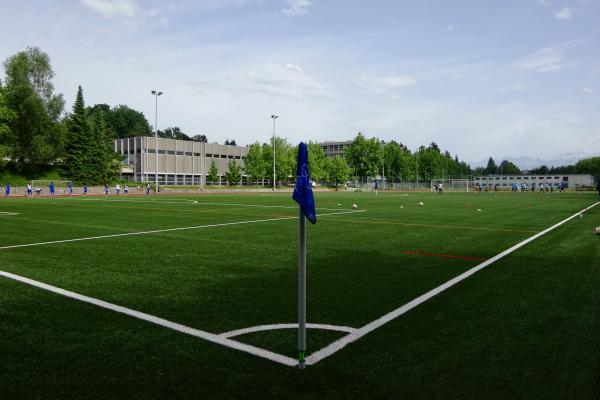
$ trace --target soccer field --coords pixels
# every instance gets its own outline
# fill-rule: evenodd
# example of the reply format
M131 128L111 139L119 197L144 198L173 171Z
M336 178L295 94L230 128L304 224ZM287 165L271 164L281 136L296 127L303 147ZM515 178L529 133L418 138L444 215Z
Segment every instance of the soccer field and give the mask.
M315 194L318 223L307 227L307 279L308 365L304 371L294 367L296 358L298 209L290 194L173 195L141 197L14 198L0 201L0 395L7 398L412 398L559 398L596 399L600 397L600 241L593 228L600 225L600 210L594 193L378 193L320 193Z

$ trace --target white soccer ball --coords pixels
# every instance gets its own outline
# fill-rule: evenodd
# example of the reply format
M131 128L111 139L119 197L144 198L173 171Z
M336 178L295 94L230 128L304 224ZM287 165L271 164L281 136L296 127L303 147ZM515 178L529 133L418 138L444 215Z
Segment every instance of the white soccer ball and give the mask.
M479 212L483 211L481 209L477 209L478 213Z
M198 201L195 201L192 203L197 204L198 204Z
M316 181L313 180L312 183L312 187L316 187L317 185Z
M600 226L599 226L595 228L595 231L597 235L600 235Z
M423 205L424 207L424 203L423 202L419 202L418 205L422 207Z
M399 207L402 209L405 207L402 205Z
M355 209L359 208L358 207L357 204L352 204L352 208Z

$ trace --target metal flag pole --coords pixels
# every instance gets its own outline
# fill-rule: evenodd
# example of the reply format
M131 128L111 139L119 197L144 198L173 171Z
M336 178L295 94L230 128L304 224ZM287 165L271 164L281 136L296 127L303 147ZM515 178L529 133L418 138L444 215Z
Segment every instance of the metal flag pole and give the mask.
M300 205L299 210L299 255L298 259L299 265L299 271L298 316L299 323L298 332L298 358L299 362L298 366L301 370L305 368L306 336L306 220Z

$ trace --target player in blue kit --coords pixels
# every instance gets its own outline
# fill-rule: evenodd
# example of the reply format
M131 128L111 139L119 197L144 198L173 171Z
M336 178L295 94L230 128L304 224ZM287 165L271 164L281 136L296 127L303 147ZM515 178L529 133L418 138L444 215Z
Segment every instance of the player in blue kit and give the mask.
M70 180L67 185L68 187L68 192L69 196L72 196L73 192L73 188L72 183Z
M108 184L105 184L104 187L105 192L105 196L108 196L109 194L109 188Z
M7 182L6 184L5 191L5 196L3 197L9 197L10 195L11 188L10 183Z
M55 196L55 189L54 184L52 181L49 186L50 195L53 199Z
M87 196L88 192L88 188L87 183L84 183L83 190L83 195L86 196Z

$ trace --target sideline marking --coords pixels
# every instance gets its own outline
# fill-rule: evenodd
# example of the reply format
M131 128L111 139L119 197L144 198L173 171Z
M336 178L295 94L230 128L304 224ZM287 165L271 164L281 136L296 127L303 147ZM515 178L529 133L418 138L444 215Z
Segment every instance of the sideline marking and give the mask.
M414 255L430 257L439 257L453 259L467 260L478 261L485 261L488 259L481 257L464 256L438 253L431 253L419 250L406 250L401 253L407 255Z
M294 206L272 205L251 204L233 203L204 202L202 200L174 199L169 201L151 200L133 200L101 199L96 199L92 198L83 200L83 201L94 202L123 202L143 204L144 203L183 204L189 204L201 206L202 205L229 206L247 207L264 208L273 208L296 209L299 207ZM321 210L330 211L339 211L339 208L317 208L317 211Z
M4 246L0 247L0 250L17 248L38 246L42 245L64 243L82 241L117 237L138 235L177 231L198 229L216 227L247 224L296 219L299 217L295 216L266 219L242 221L216 224L201 225L184 227L162 229L158 230L145 231L114 234L80 238L41 242ZM348 211L318 215L320 217L342 214L352 214L367 211L365 210L357 210L353 211Z
M83 302L87 303L120 313L164 327L176 331L200 338L230 348L238 350L288 366L296 366L298 362L292 358L260 348L246 344L215 334L193 328L180 324L152 315L114 304L101 300L83 295L57 287L4 271L0 271L0 276L17 281L51 292Z
M590 206L580 211L550 227L513 246L484 262L472 268L439 286L431 290L400 307L369 323L360 328L312 354L306 358L305 363L308 365L312 365L335 353L351 343L389 322L458 283L509 254L576 217L598 205L600 202L596 202Z
M0 212L0 216L10 216L19 215L19 213L9 212Z
M288 323L286 324L279 324L263 325L240 329L222 333L219 336L226 338L229 338L257 332L272 330L287 329L298 329L298 323ZM350 333L356 331L356 328L353 328L345 326L340 326L325 324L321 324L307 323L306 326L309 329L316 329L336 331Z

